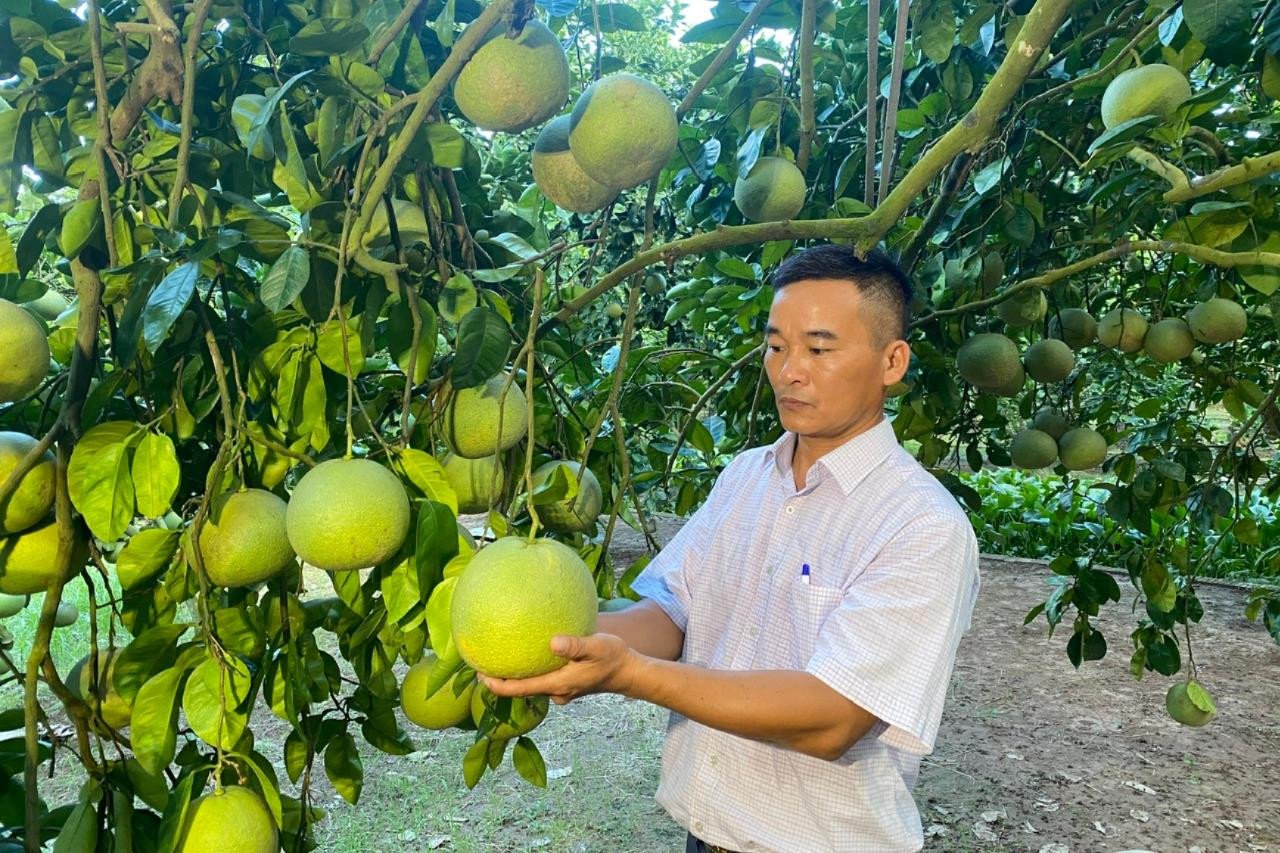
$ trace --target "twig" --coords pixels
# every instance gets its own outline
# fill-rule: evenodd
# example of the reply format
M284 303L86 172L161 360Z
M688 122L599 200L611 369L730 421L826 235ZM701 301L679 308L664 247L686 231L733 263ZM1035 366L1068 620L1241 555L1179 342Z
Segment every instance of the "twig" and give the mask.
M910 0L897 0L897 16L892 59L890 91L886 109L882 138L883 144L880 178L877 199L884 198L891 179L897 153L896 142L896 122L901 94Z
M409 22L424 0L408 0L399 14L381 35L370 52L368 64L373 67L377 66L382 55Z
M190 151L194 127L195 84L198 71L197 55L204 25L211 6L211 0L197 0L192 11L190 29L185 50L180 140L178 149L174 182L170 193L167 226L171 231L175 230L181 199L188 181ZM104 224L109 232L113 225L108 221Z
M880 0L868 0L867 25L868 29L867 42L867 95L866 140L864 166L864 200L868 207L876 207L874 173L878 123L877 118L877 109L879 92L878 73L878 50L880 15Z
M675 111L679 120L693 107L695 101L707 87L726 62L736 54L738 44L753 27L770 5L773 0L759 0L719 52L693 85Z
M800 42L798 48L798 60L800 75L800 130L798 148L796 156L796 165L802 173L806 172L810 156L810 149L815 131L814 82L814 67L813 54L816 35L816 0L803 0L801 16Z

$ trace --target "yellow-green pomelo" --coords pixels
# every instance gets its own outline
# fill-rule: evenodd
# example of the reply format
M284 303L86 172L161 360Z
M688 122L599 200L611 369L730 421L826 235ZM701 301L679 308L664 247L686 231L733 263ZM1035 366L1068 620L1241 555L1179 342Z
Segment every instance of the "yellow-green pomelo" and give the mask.
M1019 364L1017 370L1009 377L1007 381L999 386L981 389L996 396L1005 397L1011 397L1015 396L1022 391L1025 385L1026 375L1023 365Z
M515 381L503 392L505 376L496 376L489 379L484 385L455 391L446 408L442 420L442 431L447 442L457 455L473 459L491 455L514 446L524 437L527 431L527 403L523 392Z
M6 618L14 615L24 609L29 601L28 595L13 595L6 593L0 593L0 618Z
M630 74L618 73L601 78L586 89L578 99L571 115L569 142L572 153L584 172L599 182L625 189L645 182L657 175L674 152L678 137L678 122L674 108L663 92L650 81Z
M1055 313L1050 319L1048 333L1050 337L1062 340L1073 350L1078 350L1093 343L1097 335L1097 322L1087 310L1076 308L1067 308Z
M755 222L767 222L790 219L796 216L803 207L807 189L803 174L797 166L783 157L760 157L745 177L737 177L734 189L734 203L747 220Z
M550 640L557 635L588 635L595 631L597 608L595 583L588 568L576 552L556 540L505 537L479 550L459 577L451 605L452 636L463 659L480 673L501 678L527 678L557 669L567 661L550 652Z
M480 128L496 131L518 132L542 123L556 114L566 102L569 93L570 71L564 51L555 35L541 21L529 20L516 38L508 38L506 24L494 25L485 36L482 45L463 67L454 84L454 100L467 119Z
M1214 297L1193 307L1185 317L1191 332L1198 341L1210 344L1215 344L1233 341L1243 336L1247 326L1247 316L1242 306L1232 300Z
M510 721L501 723L488 735L492 741L503 741L526 734L538 726L544 719L549 709L549 700L544 696L523 698L512 698L509 715ZM484 695L480 689L476 689L471 695L470 708L472 719L478 727L481 723L486 709Z
M220 587L235 587L252 585L271 578L295 562L295 552L290 544L286 525L287 505L283 499L264 489L248 489L226 495L219 499L201 531L200 542L205 568L210 581Z
M612 319L618 319L622 317L625 312L624 308L620 303L612 302L605 306L605 312L608 317Z
M1148 330L1148 321L1135 309L1115 309L1104 315L1098 323L1097 332L1098 341L1104 347L1117 348L1126 353L1132 353L1141 349Z
M1025 358L1026 371L1035 381L1043 383L1059 382L1067 378L1075 367L1075 356L1069 346L1061 340L1050 338L1037 341L1028 348Z
M0 299L0 403L17 400L36 390L49 371L50 351L46 335L37 320L24 309L7 300Z
M991 251L982 256L979 281L983 288L992 288L999 284L1004 278L1006 267L1002 255L996 251Z
M130 724L132 705L119 695L113 683L114 667L119 653L118 649L99 649L92 668L90 664L91 654L81 658L69 671L65 681L70 690L80 699L90 705L111 729L123 729Z
M189 805L181 834L176 849L178 853L277 853L279 848L277 829L271 814L261 796L249 788L240 786L227 786L199 797Z
M406 717L415 724L424 728L436 730L457 726L470 716L472 694L475 689L475 683L468 684L459 695L455 695L455 686L460 673L454 675L429 697L426 692L429 675L437 659L434 653L426 652L423 658L410 668L401 684L401 704Z
M1052 407L1043 407L1036 412L1031 423L1031 427L1037 430L1048 434L1056 440L1060 439L1070 427L1070 422L1060 410Z
M16 490L9 499L0 504L0 535L12 534L30 528L46 516L52 508L55 488L55 462L52 452L46 451L40 458L35 467L20 480ZM0 431L0 484L4 483L26 455L40 443L35 438L18 432Z
M47 322L52 322L65 310L69 307L69 301L57 291L49 288L42 296L37 299L22 303L23 308L35 314Z
M1212 720L1215 715L1215 710L1206 711L1196 705L1189 694L1189 682L1177 682L1169 688L1166 694L1166 708L1171 717L1181 724L1194 727L1200 727Z
M1104 126L1109 129L1130 120L1147 115L1157 115L1163 120L1168 120L1182 103L1189 99L1192 93L1190 85L1185 75L1177 69L1165 64L1154 63L1125 71L1115 77L1107 87L1102 98L1101 111Z
M1058 442L1059 459L1068 470L1078 471L1097 467L1105 460L1107 452L1107 442L1101 434L1091 428L1078 427L1065 432Z
M970 384L984 390L1006 388L1015 381L1021 384L1024 374L1017 345L1006 336L996 333L980 333L966 340L958 350L956 360L959 373Z
M1010 444L1010 454L1014 465L1019 468L1032 470L1052 466L1058 455L1057 443L1051 435L1036 429L1026 429L1016 435Z
M48 522L0 539L0 592L18 595L30 594L45 591L55 579L55 565L58 548L58 531L56 522L50 518ZM88 558L87 545L77 532L69 568L70 573L78 572L85 564Z
M63 601L58 604L55 615L54 622L55 627L67 627L78 621L80 614L78 608L73 602Z
M540 522L549 529L565 533L576 533L588 531L599 516L603 503L602 489L594 473L589 468L582 472L578 493L574 498L538 505L536 509ZM558 466L566 466L568 478L576 480L582 467L578 462L568 460L553 460L542 465L533 472L532 479L535 490L548 481Z
M1195 347L1196 341L1188 325L1184 320L1176 318L1167 318L1156 323L1150 327L1144 340L1144 349L1147 355L1155 361L1162 363L1176 362L1189 356Z
M1042 289L1035 288L1017 292L1011 297L999 303L996 307L996 314L1010 327L1023 327L1033 325L1045 316L1047 309L1047 299Z
M297 555L307 562L326 570L349 570L371 567L384 561L398 550L408 532L410 517L408 497L399 479L388 469L369 459L333 459L320 464L306 473L297 484L287 505L286 526L288 539Z
M495 454L472 459L453 454L446 454L442 464L447 480L457 496L459 513L474 513L487 512L491 506L496 504L503 486L503 474L501 462Z
M546 124L540 132L533 149L531 160L534 181L544 196L562 209L579 213L589 213L605 207L618 195L618 189L596 180L583 171L569 148L570 115L564 115L556 118Z

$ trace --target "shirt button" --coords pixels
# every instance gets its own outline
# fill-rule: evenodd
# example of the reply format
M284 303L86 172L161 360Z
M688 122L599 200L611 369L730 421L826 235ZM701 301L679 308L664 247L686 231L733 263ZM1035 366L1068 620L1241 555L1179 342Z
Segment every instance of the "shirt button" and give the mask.
M695 833L701 833L704 828L703 822L699 821L694 821L693 825Z
M786 508L786 513L789 514L793 514L795 510L794 506L788 505Z
M718 767L718 755L712 753L709 758L709 762L710 766L714 767Z

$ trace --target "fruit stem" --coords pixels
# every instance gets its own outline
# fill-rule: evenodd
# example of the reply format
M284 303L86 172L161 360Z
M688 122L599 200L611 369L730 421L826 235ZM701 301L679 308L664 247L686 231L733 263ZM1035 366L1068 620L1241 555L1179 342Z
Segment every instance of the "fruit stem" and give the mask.
M524 474L528 496L528 505L531 521L529 539L534 540L540 523L533 499L532 463L535 440L535 409L533 393L533 378L535 371L535 355L533 343L540 318L545 279L544 269L539 264L535 269L532 304L528 329L524 349L527 353L525 385L527 432Z

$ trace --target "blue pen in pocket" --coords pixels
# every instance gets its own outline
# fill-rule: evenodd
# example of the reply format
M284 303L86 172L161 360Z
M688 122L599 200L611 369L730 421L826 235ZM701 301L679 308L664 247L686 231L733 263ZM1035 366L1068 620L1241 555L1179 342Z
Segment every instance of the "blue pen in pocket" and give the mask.
M806 585L810 585L810 565L806 563L802 564L800 578L802 583Z

